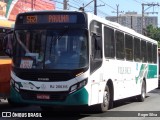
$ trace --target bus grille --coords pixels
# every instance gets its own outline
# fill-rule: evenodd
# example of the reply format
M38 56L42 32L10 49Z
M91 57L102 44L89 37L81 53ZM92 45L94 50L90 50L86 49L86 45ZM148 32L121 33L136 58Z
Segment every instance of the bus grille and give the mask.
M23 99L27 100L31 100L42 101L43 100L44 102L44 99L37 99L37 95L39 94L48 95L50 96L50 99L45 99L45 101L64 101L66 98L68 94L68 92L47 92L35 91L21 90L20 89L20 94Z
M73 78L74 78L74 76L70 74L66 73L36 73L36 74L24 72L17 75L17 76L22 79L25 80L42 81L47 78L47 80L44 80L45 81L67 81ZM38 80L41 79L42 79L42 80Z

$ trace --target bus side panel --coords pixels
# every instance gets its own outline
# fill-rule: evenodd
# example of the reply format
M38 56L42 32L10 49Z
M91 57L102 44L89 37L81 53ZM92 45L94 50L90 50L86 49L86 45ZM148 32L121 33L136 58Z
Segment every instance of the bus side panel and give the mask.
M92 73L88 80L91 88L91 92L89 98L89 105L93 105L99 103L100 101L99 102L100 91L104 91L104 87L100 86L100 84L99 84L102 80L102 69L100 68L98 69L94 72Z
M122 99L121 98L123 97L124 91L124 85L123 81L124 82L123 78L123 74L121 74L119 73L121 69L122 66L123 68L123 62L121 60L107 59L105 60L104 61L103 66L103 70L104 78L105 80L109 80L109 79L113 81L114 97L113 96L114 100Z

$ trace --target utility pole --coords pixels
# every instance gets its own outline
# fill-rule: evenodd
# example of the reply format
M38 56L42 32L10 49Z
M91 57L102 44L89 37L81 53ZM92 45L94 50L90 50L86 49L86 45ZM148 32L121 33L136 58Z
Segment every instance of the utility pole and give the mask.
M133 21L132 20L133 16L131 14L131 30L133 27Z
M115 5L117 6L117 23L119 23L119 4Z
M116 4L117 8L117 11L116 12L114 11L111 13L117 13L117 23L119 23L119 13L123 13L123 11L119 11L119 4Z
M97 15L97 0L94 0L94 14Z
M145 34L145 27L146 29L145 23L145 19L144 15L146 10L150 8L150 7L159 6L160 6L160 4L158 3L145 3L147 4L142 3L142 34ZM154 13L158 14L158 12L153 12L155 11L151 12L147 12L147 14L151 14L150 13L154 14ZM144 6L148 6L148 8L147 7L144 11Z
M83 3L83 7L80 7L79 10L84 11L84 8L88 6L88 5L94 1L95 0L90 1L88 4L84 5Z
M91 1L87 4L84 6L83 4L83 7L80 7L79 10L84 11L85 6L86 7L93 2L94 2L94 14L97 15L97 7L106 6L104 5L97 5L97 0L93 0Z
M68 0L63 0L63 9L66 10L67 10L68 6Z
M34 3L33 2L35 1L31 0L31 9L33 12L33 5Z

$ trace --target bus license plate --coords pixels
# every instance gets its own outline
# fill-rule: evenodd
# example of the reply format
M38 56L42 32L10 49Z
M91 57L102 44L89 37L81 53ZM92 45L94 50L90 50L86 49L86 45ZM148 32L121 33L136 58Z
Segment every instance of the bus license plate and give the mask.
M49 100L50 98L50 96L45 94L37 94L37 99L42 99Z

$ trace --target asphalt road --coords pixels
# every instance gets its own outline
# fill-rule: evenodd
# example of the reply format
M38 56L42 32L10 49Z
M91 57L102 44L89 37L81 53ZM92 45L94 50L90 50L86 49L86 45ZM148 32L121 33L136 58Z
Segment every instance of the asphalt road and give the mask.
M42 112L40 108L37 106L32 106L20 107L10 106L7 101L3 100L4 101L0 102L0 110L1 112L5 112L7 111L10 115L10 112L12 117L1 117L0 119L4 120L7 119L20 120L31 119L44 120L48 119L53 120L53 119L58 120L65 120L63 119L72 120L160 120L160 89L156 89L147 94L147 96L144 102L137 102L137 100L133 98L125 99L126 100L121 100L114 102L114 107L107 112L103 113L96 113L92 111L89 109L82 111L69 110L64 112L54 112L56 111L48 112ZM6 113L3 113L3 115L6 115ZM31 117L33 116L39 116L37 117ZM30 118L27 117L30 116Z

